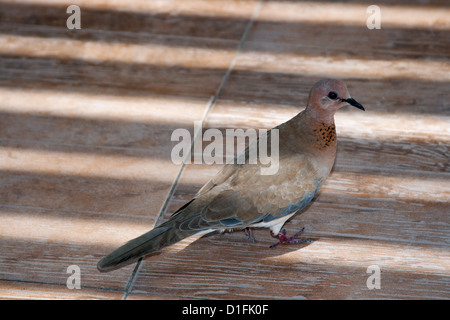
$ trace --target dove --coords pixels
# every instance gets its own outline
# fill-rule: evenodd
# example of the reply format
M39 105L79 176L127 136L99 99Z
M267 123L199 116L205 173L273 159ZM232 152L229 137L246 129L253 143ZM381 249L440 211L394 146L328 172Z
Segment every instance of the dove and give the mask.
M274 130L278 130L279 140L278 146L279 160L277 173L269 175L261 175L260 164L240 163L229 163L224 165L217 175L205 184L192 199L180 208L166 221L156 226L148 232L126 243L106 256L98 262L97 269L102 272L108 272L130 264L146 256L191 236L199 236L214 232L239 229L244 230L253 241L252 228L269 228L271 235L279 240L273 247L283 244L299 243L298 236L303 230L290 237L286 237L286 232L281 230L286 221L296 213L305 211L330 173L336 159L337 141L334 114L340 108L348 104L364 111L364 107L351 97L343 81L334 79L324 79L314 84L310 92L306 108L291 119L267 131L268 136ZM248 153L249 147L244 151Z

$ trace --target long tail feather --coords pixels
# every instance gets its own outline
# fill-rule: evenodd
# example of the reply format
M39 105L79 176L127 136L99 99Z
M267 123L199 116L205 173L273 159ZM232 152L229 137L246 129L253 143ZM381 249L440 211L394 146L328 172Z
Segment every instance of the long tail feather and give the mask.
M99 261L97 265L98 270L102 272L108 272L125 266L137 261L140 258L153 252L158 251L191 235L197 233L194 231L186 232L177 232L173 226L173 225L162 224L161 226L157 227L146 233L128 242L112 252Z

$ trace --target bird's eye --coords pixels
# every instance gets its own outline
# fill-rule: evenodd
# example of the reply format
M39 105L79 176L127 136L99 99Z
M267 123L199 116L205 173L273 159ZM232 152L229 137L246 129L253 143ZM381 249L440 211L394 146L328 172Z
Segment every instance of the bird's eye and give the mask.
M330 92L329 92L328 96L330 99L335 100L338 96L336 92L332 91Z

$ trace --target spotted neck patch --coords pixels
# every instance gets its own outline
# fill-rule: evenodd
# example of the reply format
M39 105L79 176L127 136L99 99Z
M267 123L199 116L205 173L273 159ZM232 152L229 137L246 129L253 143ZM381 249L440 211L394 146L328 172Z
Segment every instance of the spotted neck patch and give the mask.
M316 129L313 129L314 137L314 141L320 149L325 149L335 144L336 140L336 133L335 126L334 124L330 125L326 125L325 123L321 123Z

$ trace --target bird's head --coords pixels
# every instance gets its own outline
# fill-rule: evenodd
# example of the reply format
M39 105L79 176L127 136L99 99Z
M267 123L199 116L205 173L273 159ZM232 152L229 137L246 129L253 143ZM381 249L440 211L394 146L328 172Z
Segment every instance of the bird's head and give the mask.
M364 111L365 110L363 106L351 97L344 82L336 79L325 79L317 82L311 89L307 106L307 110L315 117L322 120L331 119L339 108L349 104Z

